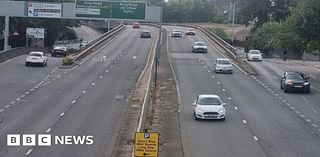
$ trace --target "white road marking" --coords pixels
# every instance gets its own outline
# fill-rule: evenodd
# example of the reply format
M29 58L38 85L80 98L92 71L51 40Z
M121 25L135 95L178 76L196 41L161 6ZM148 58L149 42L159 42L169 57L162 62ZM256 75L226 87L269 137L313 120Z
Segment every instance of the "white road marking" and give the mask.
M30 92L34 91L34 89L30 89Z
M132 57L134 61L137 57L135 56L134 56Z
M3 112L4 110L5 109L0 109L0 112Z
M31 154L32 150L33 149L29 149L25 154L27 156Z
M319 114L319 113L316 109L311 106L313 105L310 105L310 104L306 97L304 96L302 96L303 99L306 103L307 104L311 107L310 108L314 113Z
M103 78L102 74L99 78L102 79Z
M294 111L298 114L300 114L300 111L296 111L298 110Z
M273 95L278 96L280 95L276 93Z
M286 100L282 100L282 102L286 103L287 101ZM280 98L280 97L279 96L279 98Z
M305 119L305 121L310 123L313 122L309 119Z
M260 85L265 86L265 84L263 83Z
M234 107L235 110L238 110L238 107Z
M8 108L12 105L6 105L5 108Z
M30 94L30 92L25 92L25 96L26 95Z
M318 89L313 86L310 87L320 93L320 89Z
M255 136L253 136L254 140L257 141L258 141L258 138Z
M91 85L94 86L95 85L94 81Z
M318 125L314 124L312 124L313 127L318 128Z
M16 101L18 101L22 98L17 98Z
M287 101L283 100L282 99L284 99L280 96L277 98L281 99L284 103ZM285 102L284 102L284 101L285 101Z
M268 88L270 86L264 85L264 88Z
M269 88L266 90L271 91L271 89Z
M218 86L220 83L221 82L217 82Z
M15 104L17 102L13 101L9 104Z
M60 114L61 118L64 114L64 112Z
M81 92L84 94L87 92L85 90Z
M212 74L212 78L215 78L214 74L213 76Z
M47 75L44 79L45 80L49 78L50 76L51 75Z
M21 97L20 98L26 97L24 96L26 95L21 95Z
M246 120L242 120L243 123L246 124L247 124L247 121Z
M110 70L106 70L106 73L110 72L108 71Z
M51 128L48 128L46 131L46 133L49 133L51 130Z
M208 74L209 73L212 71L208 70Z
M207 68L207 66L204 66L204 68Z
M291 104L287 103L286 104L287 106L291 106Z
M229 97L228 96L228 100L231 100L233 98Z
M294 109L296 108L291 106L290 109L292 110L296 110Z
M76 100L74 100L73 99L72 104L76 103Z
M305 118L305 115L301 114L300 117Z
M222 89L223 92L227 91L225 90L227 89Z
M112 68L113 68L113 65L109 66Z

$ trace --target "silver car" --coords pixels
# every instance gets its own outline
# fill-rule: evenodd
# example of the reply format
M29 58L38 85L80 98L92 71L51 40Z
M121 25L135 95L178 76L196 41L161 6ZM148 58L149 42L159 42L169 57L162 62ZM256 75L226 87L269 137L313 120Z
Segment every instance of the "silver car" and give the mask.
M202 119L218 119L225 120L226 116L225 108L226 104L222 102L222 101L218 95L210 94L200 94L202 95L198 95L193 103L192 103L194 115L195 120Z

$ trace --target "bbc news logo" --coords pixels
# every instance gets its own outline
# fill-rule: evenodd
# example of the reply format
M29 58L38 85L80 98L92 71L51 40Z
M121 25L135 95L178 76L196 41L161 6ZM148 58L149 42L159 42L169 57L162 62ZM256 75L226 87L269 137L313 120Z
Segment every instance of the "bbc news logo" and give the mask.
M57 145L91 145L94 143L93 136L51 136L51 134L37 134L39 135L33 134L21 134L23 135L17 134L7 134L7 146L51 146L52 144Z

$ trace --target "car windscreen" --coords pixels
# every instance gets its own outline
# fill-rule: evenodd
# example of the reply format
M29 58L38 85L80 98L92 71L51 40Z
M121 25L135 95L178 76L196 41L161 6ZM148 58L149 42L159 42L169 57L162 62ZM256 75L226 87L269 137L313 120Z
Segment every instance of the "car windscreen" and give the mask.
M231 64L229 60L219 60L218 59L217 64L222 64L227 65Z
M31 56L41 57L43 55L36 53L32 53L28 55Z
M195 43L196 46L205 46L205 44L203 43L198 42L200 43Z
M258 51L251 51L248 53L253 54L260 54L260 52Z
M287 79L292 79L303 80L304 79L304 75L302 74L288 74L287 77Z
M198 103L200 105L220 105L221 103L219 99L217 98L206 97L202 98L199 98Z

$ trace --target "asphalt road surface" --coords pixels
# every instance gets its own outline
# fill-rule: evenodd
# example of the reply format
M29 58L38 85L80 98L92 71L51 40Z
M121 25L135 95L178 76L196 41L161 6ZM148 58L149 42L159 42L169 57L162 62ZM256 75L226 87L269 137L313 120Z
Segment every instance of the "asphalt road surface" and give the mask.
M281 65L275 65L270 62L256 62L252 63L253 67L258 71L259 75L256 78L246 74L234 66L234 74L215 74L213 71L213 60L218 57L223 57L219 52L210 45L200 32L196 32L196 36L185 36L182 38L168 38L168 51L178 82L181 97L180 116L182 139L185 157L221 156L226 157L261 157L265 156L272 157L299 157L303 156L316 157L320 155L320 140L319 136L320 132L317 127L319 126L317 113L312 113L312 107L319 112L319 92L312 90L312 94L283 94L280 90L279 81L281 74L285 69L281 69ZM212 120L207 120L195 121L193 117L193 113L191 104L198 94L215 94L219 95L227 105L226 110L226 121ZM208 47L208 54L195 54L191 52L192 45L196 41L203 41L207 43ZM178 28L184 32L184 27L165 27L169 32ZM299 112L310 119L311 123L305 119L300 117ZM314 84L315 88L319 88L319 82ZM290 108L286 105L290 103Z
M151 44L152 39L140 39L140 29L133 29L129 26L127 29L92 55L90 55L77 66L71 69L61 69L56 67L61 63L61 58L53 58L49 57L48 67L25 67L24 62L25 56L21 56L0 64L0 133L0 157L30 156L39 157L39 156L62 157L87 157L89 156L100 157L110 156L116 136L127 106L126 100L135 84L138 77L145 65ZM42 146L6 146L7 134L52 134L52 144L50 147ZM54 136L93 136L93 144L86 144L80 145L72 144L68 145L54 144ZM152 27L142 26L154 32L156 30Z
M76 33L78 37L78 39L82 39L86 41L90 42L95 39L101 35L101 33L94 29L88 26L82 25L79 27L75 27L73 28Z

